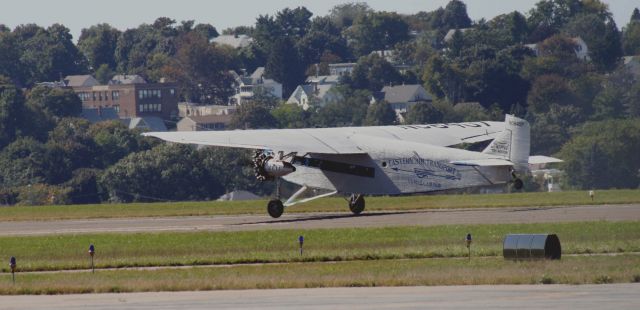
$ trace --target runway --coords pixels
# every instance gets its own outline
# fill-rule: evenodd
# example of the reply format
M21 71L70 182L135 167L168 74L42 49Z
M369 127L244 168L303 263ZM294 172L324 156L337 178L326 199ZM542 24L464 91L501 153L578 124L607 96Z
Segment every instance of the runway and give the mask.
M52 310L85 309L105 310L112 309L155 309L159 310L186 309L371 309L423 309L427 308L440 309L633 309L640 308L640 284L613 284L609 285L527 285L471 286L410 287L340 288L221 291L195 292L172 292L39 296L0 296L0 309L48 309Z
M622 205L572 206L525 208L451 209L385 212L366 212L359 216L353 216L349 213L285 213L280 219L274 219L266 215L210 216L148 218L109 219L1 222L0 235L9 236L116 232L204 231L237 231L275 229L303 229L402 226L406 225L425 226L460 224L495 224L518 223L570 222L583 221L627 221L640 220L640 204Z

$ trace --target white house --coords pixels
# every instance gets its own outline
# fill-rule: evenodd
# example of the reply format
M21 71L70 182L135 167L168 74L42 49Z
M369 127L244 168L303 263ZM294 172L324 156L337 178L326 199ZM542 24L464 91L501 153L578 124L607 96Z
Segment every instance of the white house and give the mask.
M226 45L230 46L234 48L243 48L248 46L253 43L253 38L243 34L239 35L221 35L210 40L210 42L222 45Z
M179 117L194 116L221 115L229 115L235 113L237 109L237 106L219 105L198 105L194 103L186 102L179 102L178 107Z
M141 76L137 75L128 75L124 74L126 75L116 75L107 83L111 85L118 84L146 84L146 81Z
M433 96L426 91L421 85L417 84L408 85L386 86L379 92L372 95L371 104L385 101L392 106L399 120L404 120L404 114L408 111L410 107L420 102L433 102Z
M588 48L585 41L580 37L575 37L571 39L575 45L574 50L575 54L578 59L586 61L590 61L591 59L589 55ZM540 52L539 43L529 44L523 45L534 51L535 55L539 56Z
M349 75L351 74L356 64L357 63L333 63L335 64L331 64L327 65L329 66L330 75L338 76Z
M473 30L473 28L462 28L458 29L449 29L444 38L443 41L446 43L450 42L453 38L453 34L454 35L456 31L458 31L463 34L468 31L471 30Z
M311 106L315 105L320 107L325 105L330 102L335 101L340 99L340 96L334 92L329 91L336 85L334 84L310 84L308 85L299 85L293 92L287 101L286 104L296 104L300 106L305 110L308 110Z
M231 72L235 78L234 89L235 87L235 94L229 98L229 105L242 105L244 101L251 99L258 92L263 92L272 96L280 100L282 99L282 84L272 79L264 78L265 67L259 67L249 76L241 76L233 71Z

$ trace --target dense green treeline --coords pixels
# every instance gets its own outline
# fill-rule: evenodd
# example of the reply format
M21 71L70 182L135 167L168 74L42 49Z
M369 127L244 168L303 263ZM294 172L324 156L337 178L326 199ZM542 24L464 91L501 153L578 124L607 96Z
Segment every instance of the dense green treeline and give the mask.
M69 90L36 86L37 82L54 81L71 74L92 74L103 83L116 73L137 74L152 82L164 80L177 82L182 100L204 104L224 104L233 92L230 70L250 72L264 65L267 77L282 82L285 98L311 74L327 75L329 63L356 62L352 75L344 75L339 86L331 90L337 99L322 106L313 102L308 111L260 93L239 109L231 124L237 128L288 128L398 124L390 106L384 102L370 104L372 95L387 84L421 84L435 97L433 103L416 104L405 114L405 124L504 119L504 113L512 113L530 120L532 127L532 153L561 156L565 160L566 184L574 188L637 188L640 183L640 166L637 155L640 138L640 80L622 61L622 56L640 55L640 12L635 8L627 25L616 25L606 4L596 0L546 0L538 2L530 11L505 14L490 20L471 21L463 1L453 0L441 9L409 15L374 11L363 2L338 5L325 16L316 16L304 7L286 8L273 15L260 15L254 25L225 29L221 34L252 36L253 44L237 49L209 42L220 34L215 26L161 17L154 22L123 31L102 23L83 29L76 45L67 28L57 23L46 28L32 24L0 29L0 202L23 204L209 199L232 189L248 189L266 194L268 188L251 180L250 153L232 150L204 149L161 144L147 139L117 123L92 125L78 118L82 102ZM579 57L579 37L589 49L584 59Z

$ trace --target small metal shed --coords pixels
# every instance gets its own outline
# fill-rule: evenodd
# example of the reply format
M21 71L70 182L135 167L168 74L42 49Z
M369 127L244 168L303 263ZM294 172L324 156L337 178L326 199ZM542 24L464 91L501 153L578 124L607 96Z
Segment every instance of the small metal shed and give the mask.
M509 234L504 238L503 245L503 255L505 259L519 260L540 259L561 259L561 245L558 237L554 234Z

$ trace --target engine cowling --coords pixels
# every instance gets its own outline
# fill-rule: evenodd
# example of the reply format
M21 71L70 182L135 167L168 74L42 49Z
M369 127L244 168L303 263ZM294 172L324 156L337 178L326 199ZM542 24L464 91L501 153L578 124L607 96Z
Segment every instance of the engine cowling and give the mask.
M254 158L253 162L255 174L256 178L261 181L265 181L272 180L276 177L284 176L296 171L295 167L290 163L285 161L274 159L273 156L266 154L263 152L258 152Z

